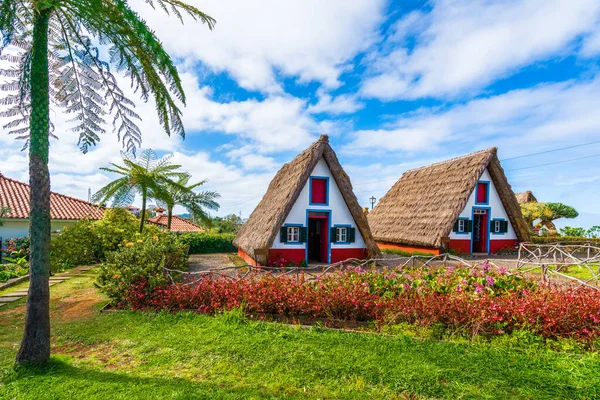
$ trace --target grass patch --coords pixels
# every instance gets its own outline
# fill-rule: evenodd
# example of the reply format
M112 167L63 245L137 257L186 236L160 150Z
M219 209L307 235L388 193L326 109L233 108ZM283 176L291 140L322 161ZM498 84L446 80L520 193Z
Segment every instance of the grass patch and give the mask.
M598 275L598 265L588 267L580 265L573 265L568 267L562 267L559 272L566 275L586 281L589 279L593 278ZM537 267L530 270L527 266L522 268L528 270L528 273L542 274L542 267ZM595 279L587 283L597 284L596 285L600 284L600 280ZM551 265L547 268L551 269L556 270L556 266ZM596 275L591 272L589 268L596 272Z
M21 335L24 315L23 303L0 312L0 398L21 399L147 399L158 398L205 399L276 398L375 398L408 399L412 398L535 399L574 399L597 398L600 394L600 358L597 353L571 354L557 352L524 342L521 347L499 343L472 343L414 339L402 332L393 336L332 331L321 328L307 329L245 319L238 310L213 317L187 313L180 314L128 312L97 313L106 300L92 286L93 274L89 273L52 287L53 358L49 366L39 369L13 369L12 365Z
M231 262L237 267L244 267L248 265L248 263L241 257L237 254L235 253L231 253L226 255L228 256L228 257Z

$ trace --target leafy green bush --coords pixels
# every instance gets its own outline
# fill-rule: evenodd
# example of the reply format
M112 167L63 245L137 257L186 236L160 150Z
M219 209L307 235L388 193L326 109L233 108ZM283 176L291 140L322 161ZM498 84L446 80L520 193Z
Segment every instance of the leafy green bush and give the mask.
M115 208L105 210L104 217L100 220L94 223L93 228L97 243L96 254L97 259L101 260L105 258L106 253L117 250L120 244L123 244L124 241L133 239L139 228L139 221L131 212L123 208ZM146 225L144 235L155 235L160 229L154 226Z
M189 254L200 254L215 253L230 252L237 251L232 242L236 236L232 234L221 234L198 232L192 233L183 233L179 235L180 240L184 243L190 246Z
M4 282L10 279L18 277L23 276L29 273L29 264L25 256L19 256L17 252L13 252L13 257L5 257L4 260L7 263L0 263L0 282Z
M99 270L96 286L110 297L120 307L128 305L123 303L126 294L132 285L138 284L142 279L145 283L145 289L150 292L158 287L166 285L169 281L168 273L163 268L178 270L187 270L187 246L174 236L166 232L151 236L145 236L137 235L137 239L123 243L117 251L106 253L106 262L102 264ZM174 280L178 277L178 273L169 273Z
M79 265L94 263L98 262L98 240L94 228L94 222L84 219L63 230L51 243L51 271L56 272Z
M2 243L3 247L2 251L6 256L13 257L25 257L28 261L30 250L30 241L28 236L24 236L26 237L22 237L7 239Z
M117 250L124 241L134 241L138 226L138 221L135 216L125 209L116 208L106 210L103 218L97 221L81 220L59 233L51 243L51 270L55 272L75 266L100 262L105 259L107 253ZM147 225L143 235L150 237L156 235L161 231L158 227Z
M575 237L557 236L531 236L531 242L538 244L545 244L556 243L568 245L574 245L589 244L600 245L600 238Z

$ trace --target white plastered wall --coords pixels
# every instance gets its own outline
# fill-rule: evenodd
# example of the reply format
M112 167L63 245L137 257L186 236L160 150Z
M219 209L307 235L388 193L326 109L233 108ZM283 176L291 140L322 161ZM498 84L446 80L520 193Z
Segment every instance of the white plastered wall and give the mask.
M309 205L309 192L310 178L306 183L285 221L284 224L294 224L306 226L307 220L307 210L322 211L331 211L331 227L338 225L349 225L356 228L356 239L354 243L346 244L339 244L331 243L331 249L342 248L365 248L364 241L359 231L340 191L329 169L325 160L321 158L310 175L313 177L329 177L329 205L325 206ZM280 242L280 234L278 233L271 248L292 249L304 249L306 244L285 244Z
M499 196L486 168L479 180L482 181L489 182L489 205L477 205L475 201L475 189L471 194L467 203L464 209L459 216L461 218L473 219L472 213L473 207L490 207L490 215L489 220L498 219L503 219L509 222L508 225L508 232L501 234L490 233L490 240L498 240L517 239L517 237ZM472 238L470 234L462 234L451 232L450 237L451 240L463 240Z

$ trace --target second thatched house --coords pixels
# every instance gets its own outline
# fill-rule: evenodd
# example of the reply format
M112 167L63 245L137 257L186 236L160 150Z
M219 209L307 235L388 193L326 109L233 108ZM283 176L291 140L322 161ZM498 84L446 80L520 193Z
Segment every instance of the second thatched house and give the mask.
M453 250L460 253L492 253L529 239L529 230L522 216L520 207L500 164L495 147L427 166L407 171L402 176L369 214L368 219L374 237L380 248L390 248L414 252L418 251L438 254L443 251Z
M235 238L234 243L238 248L238 254L252 265L266 265L269 261L284 260L299 263L304 260L308 262L333 263L351 258L364 258L378 256L380 252L371 234L366 217L354 194L350 180L340 164L335 153L329 144L327 135L323 135L317 141L290 162L284 165L271 182L265 195Z

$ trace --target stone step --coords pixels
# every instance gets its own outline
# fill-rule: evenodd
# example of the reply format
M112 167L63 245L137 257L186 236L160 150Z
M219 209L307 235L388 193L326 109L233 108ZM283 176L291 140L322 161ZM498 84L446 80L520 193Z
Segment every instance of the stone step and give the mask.
M15 301L20 299L24 296L5 296L0 296L0 303L7 303Z

